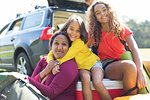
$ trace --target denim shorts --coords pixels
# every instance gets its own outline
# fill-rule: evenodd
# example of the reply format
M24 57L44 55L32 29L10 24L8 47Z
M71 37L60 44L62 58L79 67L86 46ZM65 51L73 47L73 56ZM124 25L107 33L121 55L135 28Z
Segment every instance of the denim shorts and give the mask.
M104 72L101 61L99 60L97 60L97 61L92 67L90 70L90 73L92 69L97 67L98 68L99 68Z

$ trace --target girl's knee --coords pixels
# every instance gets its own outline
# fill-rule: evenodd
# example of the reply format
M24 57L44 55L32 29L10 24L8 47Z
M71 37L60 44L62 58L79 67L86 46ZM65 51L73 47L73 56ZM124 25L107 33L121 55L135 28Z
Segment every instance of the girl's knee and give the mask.
M94 87L101 87L103 84L102 80L93 80L92 82Z
M90 74L88 73L80 73L80 77L82 82L90 82Z
M137 69L135 63L132 61L128 61L123 63L125 68L125 69L129 71L129 70L132 71L137 71Z
M124 68L123 72L125 76L131 75L131 74L135 76L137 75L137 69L135 63L133 61L129 61L124 64L124 66L123 70Z

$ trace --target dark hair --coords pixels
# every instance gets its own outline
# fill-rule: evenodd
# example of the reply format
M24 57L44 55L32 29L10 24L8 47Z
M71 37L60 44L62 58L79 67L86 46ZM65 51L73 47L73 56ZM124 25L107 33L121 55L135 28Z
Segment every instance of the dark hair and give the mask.
M56 31L51 38L49 42L49 47L51 50L52 44L55 38L59 35L63 35L67 38L69 45L70 48L72 42L71 41L67 33L65 32L60 31Z
M77 20L80 26L80 37L82 41L84 41L85 44L88 40L88 36L85 26L83 19L79 16L77 15L71 15L64 25L60 30L61 31L67 32L67 30L69 26L71 23L72 22L76 20Z

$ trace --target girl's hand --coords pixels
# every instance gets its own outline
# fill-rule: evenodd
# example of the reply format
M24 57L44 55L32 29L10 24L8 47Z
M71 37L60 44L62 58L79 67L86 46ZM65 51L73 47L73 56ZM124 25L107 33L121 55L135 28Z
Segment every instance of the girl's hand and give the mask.
M60 72L59 69L60 69L59 65L56 65L52 70L52 74L55 75Z
M55 66L59 65L59 62L56 60L51 60L47 65L45 69L43 70L45 70L47 74L46 75L50 73Z
M55 60L51 60L47 65L45 69L44 70L40 72L40 78L42 79L51 73L53 68L57 65L59 65L59 62Z
M141 71L138 71L137 84L137 85L139 89L144 88L147 84L146 80L147 82L145 72L143 70L139 70Z

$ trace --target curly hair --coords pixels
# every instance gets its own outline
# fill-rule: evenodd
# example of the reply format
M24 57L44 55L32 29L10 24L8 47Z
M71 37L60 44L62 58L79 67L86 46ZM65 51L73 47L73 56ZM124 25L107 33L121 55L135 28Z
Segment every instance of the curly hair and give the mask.
M93 40L91 41L95 40L97 46L100 41L101 36L102 34L101 30L102 28L101 23L97 21L94 10L94 7L98 4L104 4L106 7L109 13L109 23L108 21L109 28L108 33L111 32L113 32L114 37L115 36L119 36L120 38L122 31L123 27L122 26L118 20L118 19L115 12L111 9L110 5L105 3L101 1L97 1L93 3L88 9L88 25L89 35L90 33L89 37Z
M61 31L67 32L67 30L70 24L74 21L78 21L78 22L80 26L80 37L83 42L84 40L84 43L87 43L88 39L88 34L86 30L85 25L83 20L80 16L76 15L71 15L64 25L60 30Z

